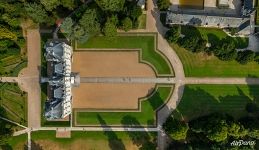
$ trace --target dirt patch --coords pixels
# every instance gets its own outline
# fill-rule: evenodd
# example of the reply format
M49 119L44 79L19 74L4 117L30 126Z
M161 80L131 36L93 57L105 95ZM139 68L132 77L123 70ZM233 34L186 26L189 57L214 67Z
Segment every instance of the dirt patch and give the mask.
M81 83L79 87L76 87L72 89L73 95L73 108L78 108L99 109L138 109L138 99L142 97L146 97L152 90L156 86L153 84L119 84L101 83L103 84L97 83Z
M146 64L142 63L139 62L139 55L138 51L128 51L124 52L118 51L109 52L99 51L83 51L81 52L74 52L73 55L72 71L75 72L79 72L81 77L155 77L155 73L152 69L151 67Z

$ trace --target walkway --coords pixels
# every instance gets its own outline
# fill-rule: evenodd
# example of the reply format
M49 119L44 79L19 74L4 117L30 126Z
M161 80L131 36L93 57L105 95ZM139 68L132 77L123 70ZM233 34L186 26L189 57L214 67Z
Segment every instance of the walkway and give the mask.
M81 77L80 80L81 83L144 83L142 84L147 83L168 84L175 83L175 78L156 78L138 77L123 77L117 78L101 77L95 78L97 77Z
M19 74L17 79L19 84L20 88L28 93L28 102L27 100L28 106L28 127L40 127L41 111L40 86L39 82L40 70L40 63L41 57L40 59L41 53L41 44L39 31L37 29L33 29L31 30L27 30L27 48L28 64L27 68L24 68Z

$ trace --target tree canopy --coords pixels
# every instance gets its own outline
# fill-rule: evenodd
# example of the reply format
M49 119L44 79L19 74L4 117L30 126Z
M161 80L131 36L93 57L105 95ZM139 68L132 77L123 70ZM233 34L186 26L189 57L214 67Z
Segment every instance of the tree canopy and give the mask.
M32 20L36 22L37 23L46 23L48 20L48 15L46 11L44 10L42 6L36 3L26 3L25 5L25 9L28 15L29 16L33 19Z
M130 18L126 17L126 18L122 20L122 29L125 31L129 31L132 27L133 26L132 21Z
M60 3L60 0L40 0L40 3L44 6L46 10L50 11L57 7Z
M169 8L170 4L170 0L157 0L157 5L160 10L167 10Z
M82 17L79 21L79 24L85 31L89 36L93 36L98 34L99 32L100 34L100 24L98 20L97 11L96 9L87 9L84 13Z
M105 36L112 37L113 37L117 35L117 28L115 23L117 23L115 21L109 18L106 22L103 30Z
M95 0L95 1L98 5L103 11L114 11L114 12L122 10L125 2L125 0Z
M163 126L165 130L170 136L172 139L177 140L185 140L187 135L187 131L189 130L188 124L187 124L184 122L178 120L171 117L169 117L166 122Z

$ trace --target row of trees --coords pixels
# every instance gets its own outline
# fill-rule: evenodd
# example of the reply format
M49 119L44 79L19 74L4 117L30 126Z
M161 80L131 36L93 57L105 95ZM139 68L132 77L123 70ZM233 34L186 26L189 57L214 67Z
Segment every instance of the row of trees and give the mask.
M168 118L168 119L164 125L165 130L170 136L174 141L173 144L177 144L180 147L184 147L188 146L194 148L201 148L203 147L210 148L214 147L226 149L227 146L228 148L233 140L252 140L254 141L259 139L259 117L246 117L241 119L237 121L233 119L233 117L227 115L217 114L211 114L211 115L198 118L187 123L177 120L172 117ZM198 143L198 145L194 145Z
M23 3L18 1L19 2L4 1L0 1L0 10L1 14L0 19L0 50L1 54L4 53L6 53L8 49L19 49L24 47L25 45L25 39L24 39L22 34L22 30L20 26L22 21L25 18L26 14L23 8Z
M78 7L72 15L64 20L61 26L61 30L66 33L70 39L74 39L78 40L82 42L93 36L103 33L105 36L114 37L117 33L117 27L126 31L138 27L138 19L142 12L141 8L137 5L137 1L113 0L95 0L90 2L87 6L82 3L80 4L71 3L71 0L40 0L39 2L29 3L25 3L25 9L27 13L34 22L42 24L53 25L57 19L65 17L72 12L75 7ZM63 12L63 16L59 15Z
M256 55L253 51L249 50L241 51L238 52L236 49L236 45L234 41L231 37L228 37L223 39L218 42L213 43L209 43L200 36L194 34L190 36L181 35L181 26L179 25L175 25L177 26L174 26L167 32L165 36L167 40L171 43L176 43L180 45L182 47L189 51L197 53L200 52L204 52L210 55L213 54L221 60L226 61L236 60L237 61L241 64L247 64L247 63L255 60L257 61Z

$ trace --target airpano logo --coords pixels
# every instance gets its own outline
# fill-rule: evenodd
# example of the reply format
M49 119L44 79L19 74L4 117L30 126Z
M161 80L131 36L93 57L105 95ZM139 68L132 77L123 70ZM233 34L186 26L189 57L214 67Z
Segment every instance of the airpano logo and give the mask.
M232 147L233 146L249 146L247 145L252 146L256 144L256 141L251 141L237 140L239 141L235 140L230 143Z

